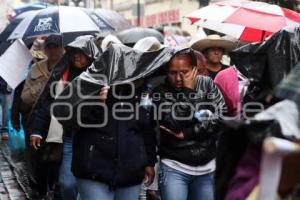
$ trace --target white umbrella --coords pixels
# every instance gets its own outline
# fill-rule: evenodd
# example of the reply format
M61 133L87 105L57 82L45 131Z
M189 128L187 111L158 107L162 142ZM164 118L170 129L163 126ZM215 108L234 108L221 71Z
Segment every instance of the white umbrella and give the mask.
M240 25L232 24L228 23L224 23L212 20L205 20L201 19L195 23L195 25L212 30L218 32L231 36L238 39L240 38L242 34L245 29L245 27Z

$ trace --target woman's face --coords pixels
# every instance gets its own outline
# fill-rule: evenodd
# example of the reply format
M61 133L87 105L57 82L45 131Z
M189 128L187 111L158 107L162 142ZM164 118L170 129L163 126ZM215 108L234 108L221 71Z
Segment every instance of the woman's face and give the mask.
M79 51L77 51L73 54L72 61L72 62L74 66L75 67L79 69L81 69L86 68L89 64L90 66L90 62L88 57L83 53Z
M168 74L167 76L170 84L177 90L178 90L182 89L183 85L183 77L189 75L187 74L191 73L194 67L191 62L191 61L187 60L189 59L177 57L176 56L171 59L171 60L168 67Z

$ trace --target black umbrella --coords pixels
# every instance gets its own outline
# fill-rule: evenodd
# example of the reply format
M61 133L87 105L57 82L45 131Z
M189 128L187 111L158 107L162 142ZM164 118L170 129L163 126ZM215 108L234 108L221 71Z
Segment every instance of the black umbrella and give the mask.
M294 101L300 106L300 82L299 78L300 74L300 61L296 66L282 82L276 88L274 92L274 94L275 96L280 98L287 99Z
M282 80L295 66L300 60L300 43L299 39L300 35L300 26L282 29L264 42L260 43L255 43L246 45L230 53L231 60L244 75L251 80L251 84L247 92L245 101L257 101L264 99Z
M97 9L93 11L97 14L97 15L105 20L110 23L115 30L116 31L118 32L121 31L132 28L132 26L130 22L124 17L120 14L115 11L107 9Z
M63 91L62 96L66 94L71 94L68 92L72 92L73 96L69 99L73 106L74 105L88 98L98 94L103 85L114 85L125 84L129 82L132 82L138 79L143 79L153 74L163 66L168 63L172 56L177 53L175 50L168 48L163 48L157 51L143 53L121 44L113 44L88 68L88 70L72 81L72 87L68 87Z
M158 31L154 29L148 28L135 27L135 28L128 29L121 32L117 34L117 36L121 41L122 43L127 45L128 46L132 46L138 41L146 37L156 37L162 44L164 41L164 36Z
M28 11L19 15L13 19L11 23L7 25L5 29L1 32L0 37L0 54L1 56L12 43L12 41L7 41L7 39L9 36L21 21L27 16L33 15L33 14L38 11ZM28 44L32 42L32 40L28 41L24 42L27 44Z

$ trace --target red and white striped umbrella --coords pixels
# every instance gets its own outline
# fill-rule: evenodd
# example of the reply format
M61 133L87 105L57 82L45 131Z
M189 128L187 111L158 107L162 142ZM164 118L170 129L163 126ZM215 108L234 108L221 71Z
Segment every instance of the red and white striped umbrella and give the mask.
M239 40L247 42L258 42L262 41L274 33L258 29L255 29L236 24L224 23L211 20L199 20L194 24L200 27L205 28L231 36Z
M197 25L220 32L230 35L242 40L251 42L256 41L260 41L271 34L278 31L286 26L300 25L300 14L291 10L274 5L262 2L246 1L248 0L241 1L231 0L216 3L202 8L186 16L193 23L197 22L196 25Z

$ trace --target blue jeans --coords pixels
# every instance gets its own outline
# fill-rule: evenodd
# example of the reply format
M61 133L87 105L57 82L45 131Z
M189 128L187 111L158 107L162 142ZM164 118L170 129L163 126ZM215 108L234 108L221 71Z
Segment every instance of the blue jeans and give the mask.
M128 187L124 187L118 188L114 190L110 190L109 185L100 182L84 179L77 179L78 187L81 199L84 200L138 200L140 191L141 189L141 185L137 185Z
M68 200L76 200L78 195L78 191L76 179L71 171L72 157L72 139L68 138L64 138L63 149L63 156L59 174L59 184L61 188L63 199Z
M203 175L199 176L195 176L183 173L167 166L166 164L160 163L159 178L159 186L161 194L161 199L164 200L214 200L213 177L213 173Z

